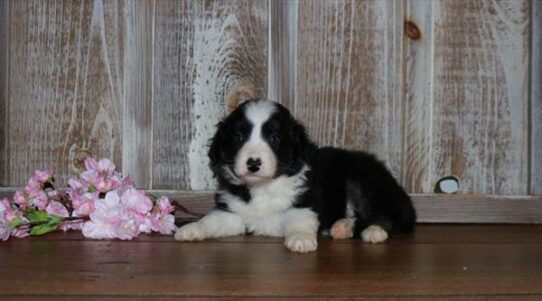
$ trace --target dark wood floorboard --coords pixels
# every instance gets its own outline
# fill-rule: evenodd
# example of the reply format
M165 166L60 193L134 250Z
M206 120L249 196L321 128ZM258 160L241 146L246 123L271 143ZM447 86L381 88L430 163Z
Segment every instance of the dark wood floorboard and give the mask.
M224 300L254 299L281 300L292 297L298 300L324 300L328 298L381 300L542 300L542 225L419 225L415 235L394 238L388 244L370 245L355 241L335 241L321 239L317 253L303 255L290 253L285 250L280 239L256 237L235 237L196 243L176 243L171 237L157 236L145 236L133 241L100 241L86 240L76 233L57 233L41 237L0 242L0 299L9 300L168 300L186 298L201 300L220 297Z

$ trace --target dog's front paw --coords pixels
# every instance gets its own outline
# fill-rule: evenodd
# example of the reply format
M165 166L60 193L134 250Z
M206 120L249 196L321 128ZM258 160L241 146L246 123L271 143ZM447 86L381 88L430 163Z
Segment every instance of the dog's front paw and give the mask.
M371 225L362 231L361 236L364 242L367 242L375 244L377 243L381 243L387 240L388 238L388 233L381 227L377 225Z
M355 219L349 218L344 218L336 221L333 225L330 230L330 234L333 238L334 239L348 239L353 237L353 234Z
M202 225L196 222L185 225L177 230L175 234L175 239L179 241L200 241L204 239L205 239L205 232Z
M317 250L317 240L316 236L309 233L299 232L301 233L294 233L287 236L285 240L285 244L286 248L293 252L305 253Z

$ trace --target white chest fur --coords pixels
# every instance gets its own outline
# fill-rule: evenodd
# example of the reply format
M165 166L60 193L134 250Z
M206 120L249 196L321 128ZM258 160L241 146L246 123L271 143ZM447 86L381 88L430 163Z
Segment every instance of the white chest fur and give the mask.
M298 196L308 189L305 185L306 178L305 174L309 167L305 167L297 174L289 177L283 176L277 178L269 182L249 188L251 198L249 202L245 202L236 196L230 194L226 191L222 191L224 200L232 212L238 214L242 219L248 231L252 232L256 235L279 236L284 236L284 231L283 226L286 212L292 207Z

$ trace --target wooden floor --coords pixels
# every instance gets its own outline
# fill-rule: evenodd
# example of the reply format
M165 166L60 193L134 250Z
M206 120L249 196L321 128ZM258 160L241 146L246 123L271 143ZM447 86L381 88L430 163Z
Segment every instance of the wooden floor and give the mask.
M392 300L542 300L542 226L521 225L420 225L413 236L398 237L383 245L370 245L355 241L333 241L322 238L317 252L306 255L292 254L285 250L280 239L253 237L235 237L198 243L177 243L170 237L146 236L133 241L95 241L82 239L77 233L59 233L41 237L0 242L0 299L11 300L167 300L187 298L198 300L220 297L224 300L281 299L293 297L299 300L341 299Z

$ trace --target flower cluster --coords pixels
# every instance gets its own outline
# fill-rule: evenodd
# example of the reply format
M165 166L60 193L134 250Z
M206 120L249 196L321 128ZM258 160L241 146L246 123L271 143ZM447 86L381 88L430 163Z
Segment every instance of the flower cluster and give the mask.
M38 235L57 230L82 230L83 236L96 239L117 238L125 240L134 238L142 233L158 232L162 234L172 234L176 228L174 222L174 208L167 197L162 197L154 201L144 192L136 189L134 183L129 177L123 178L121 174L115 170L115 165L108 159L95 160L89 157L84 161L85 169L77 178L73 178L68 181L68 188L65 192L57 190L54 185L54 180L51 169L36 171L22 190L16 192L12 204L6 199L0 200L0 240L7 240L10 236L19 237L25 237L29 235Z

